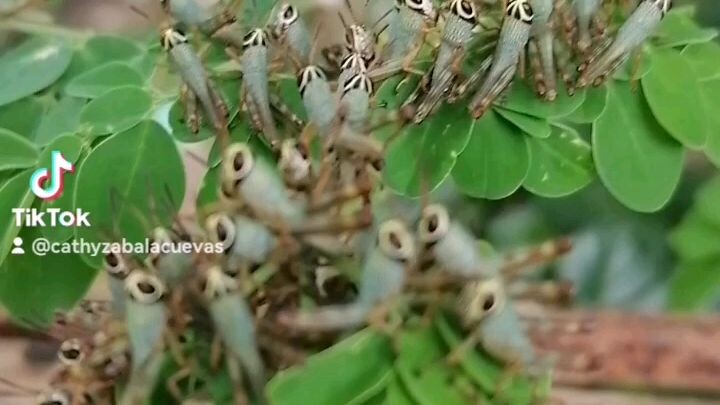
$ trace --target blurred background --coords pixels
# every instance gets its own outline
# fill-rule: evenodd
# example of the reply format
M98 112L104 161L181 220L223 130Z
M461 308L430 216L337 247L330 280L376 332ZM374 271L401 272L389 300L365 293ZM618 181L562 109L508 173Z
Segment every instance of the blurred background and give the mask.
M520 191L507 200L491 203L458 198L453 209L465 222L470 224L484 237L501 249L532 244L557 235L572 235L575 247L570 255L551 270L575 283L578 290L578 305L590 308L609 308L627 311L655 312L688 309L703 312L718 311L720 303L711 293L699 304L696 297L714 286L692 284L692 280L678 280L679 271L695 264L686 262L680 254L687 244L692 245L692 210L698 192L718 171L703 156L690 154L687 158L683 181L669 204L660 212L648 215L635 213L617 203L598 182L571 197L558 199L541 199ZM128 8L128 0L68 0L55 2L61 4L58 20L63 24L74 27L88 27L99 31L130 32L151 28L148 22ZM28 344L25 338L0 337L0 375L33 388L42 388L49 375L55 348ZM676 0L675 5L697 4L697 19L707 26L720 27L720 0ZM195 189L205 171L193 159L187 159L189 178L188 190ZM131 3L153 15L161 15L157 0L135 0ZM696 243L720 245L720 229L711 229L706 234L708 239ZM720 257L707 262L706 272L712 269L718 274L715 281L720 283ZM27 398L4 399L0 400L3 405L31 403ZM324 8L334 4L338 10L345 6L342 0L321 0ZM333 12L325 10L332 24L341 25ZM193 144L194 153L201 153L209 146ZM92 294L103 295L102 289L97 289ZM0 0L1 4L14 0ZM191 194L187 200L195 200ZM714 204L720 207L720 199Z

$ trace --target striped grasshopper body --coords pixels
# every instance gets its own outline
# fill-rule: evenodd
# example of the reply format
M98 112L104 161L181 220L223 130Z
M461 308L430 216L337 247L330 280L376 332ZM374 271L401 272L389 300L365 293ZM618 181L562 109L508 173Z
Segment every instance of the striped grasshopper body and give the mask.
M414 123L420 123L434 110L438 103L449 90L455 77L455 72L459 67L459 62L464 54L466 47L473 36L473 30L477 23L477 13L473 1L461 0L453 0L450 6L450 13L443 29L442 40L432 71L428 93L418 107L414 119Z
M279 147L280 138L270 107L268 83L269 77L269 61L268 36L263 28L254 28L245 35L243 43L243 53L240 60L245 92L245 100L250 111L254 112L256 116L255 122L260 128L269 144Z
M321 138L325 138L330 131L333 122L337 112L337 104L332 92L326 76L322 69L314 65L310 65L302 69L298 75L298 84L303 102L310 122L316 125Z
M218 334L224 343L229 353L228 362L231 378L233 378L236 386L241 385L243 380L247 380L254 397L255 403L265 403L264 390L266 379L264 365L258 349L255 333L254 319L244 299L240 293L236 281L222 271L220 267L216 266L208 268L205 275L205 287L203 292L207 301L208 309ZM236 403L240 403L241 399L236 395ZM237 365L238 361L241 370L235 370Z
M672 6L672 0L643 0L619 29L614 39L608 44L598 47L590 59L579 68L581 72L577 82L577 88L583 88L590 84L600 85L627 59L630 53L639 47L654 31Z
M346 121L349 126L356 134L363 133L366 127L370 104L370 97L373 91L373 87L372 83L364 71L360 71L351 77L344 83L340 103L344 107L346 115Z
M244 263L261 264L265 262L278 244L277 238L268 227L250 218L239 214L231 215L219 213L209 216L206 222L206 229L211 241L218 243L222 243L225 254L228 259L228 268L237 268Z
M244 143L231 144L225 152L221 166L221 190L226 197L239 197L255 213L276 220L282 221L291 227L302 223L305 217L305 209L304 205L292 199L281 177L273 165L261 158L254 156L249 146Z
M505 288L500 277L496 277L471 283L464 288L459 301L458 310L465 325L472 328L471 334L464 343L451 354L456 361L464 350L471 349L478 340L484 350L494 357L510 365L523 366L531 366L535 361L535 355L533 347L523 328L517 313L506 294Z
M124 316L126 310L125 306L126 302L125 284L125 280L130 271L129 264L124 257L118 254L110 252L104 257L103 264L103 270L108 274L108 286L111 293L112 300L111 309L114 315Z
M186 36L181 32L171 27L162 31L161 42L175 64L183 82L192 94L187 95L193 99L197 98L202 106L206 116L211 122L217 133L226 133L226 120L227 108L220 94L210 80L204 68L200 59L190 45ZM193 124L190 119L193 132L198 132L198 123Z
M165 287L160 279L141 270L132 270L125 280L125 286L127 294L126 313L127 329L131 352L132 366L130 378L122 396L121 405L134 405L146 398L153 387L161 366L163 357L162 346L168 315L165 304L162 300L166 293Z
M573 10L576 18L577 40L577 46L580 51L583 52L589 48L592 42L592 34L591 32L593 23L599 11L602 4L602 0L573 0Z
M358 53L350 52L343 59L341 65L341 72L337 81L338 92L341 96L346 83L349 79L359 73L367 71L369 66L367 61L364 60Z
M496 99L511 83L515 74L519 60L528 41L534 15L533 10L528 0L511 0L506 7L506 15L504 19L495 53L492 60L492 65L480 89L473 98L470 104L471 115L476 119L480 118Z
M413 238L403 223L397 220L389 220L379 225L377 233L377 244L371 244L365 257L357 300L351 304L325 306L311 312L304 312L293 314L287 314L279 319L288 326L302 330L340 330L356 328L362 325L378 305L402 292L406 278L405 272L409 261L413 259L415 254L415 247Z
M190 253L170 251L166 253L159 251L157 253L151 252L146 260L146 262L150 268L157 272L162 281L171 289L184 281L194 268L194 256ZM161 227L153 229L152 242L161 246L167 246L167 248L180 242L180 238L173 232Z
M430 22L436 21L436 12L431 0L399 0L396 6L398 10L396 18L391 21L389 47L389 61L393 61L404 60L407 56L417 44L418 40L427 28Z
M535 57L539 58L540 71L536 73L536 83L538 94L550 102L557 97L556 69L554 51L554 38L552 18L553 10L553 0L531 0L530 4L534 12L534 16L531 31L531 41L530 46L536 48Z
M300 16L296 8L287 3L283 3L278 12L273 31L274 36L287 44L291 51L294 52L302 63L306 63L310 60L312 49L312 36L304 20Z

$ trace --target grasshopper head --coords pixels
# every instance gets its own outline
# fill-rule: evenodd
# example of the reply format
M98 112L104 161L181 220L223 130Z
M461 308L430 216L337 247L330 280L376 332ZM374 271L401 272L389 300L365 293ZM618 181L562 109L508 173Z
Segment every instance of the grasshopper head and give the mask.
M283 3L277 15L277 26L279 30L283 32L287 30L291 25L297 21L299 17L299 13L295 7L288 3Z
M229 195L233 194L244 180L250 175L254 166L254 157L248 145L244 143L237 143L229 146L224 155L221 168L221 186L224 191L232 190Z
M527 24L532 24L534 16L534 12L528 0L511 0L508 4L506 10L506 15L515 19L523 22Z
M476 282L469 285L462 291L460 302L462 312L466 315L464 317L466 322L476 322L481 320L501 308L505 305L505 292L500 277L488 279Z
M238 286L236 281L234 279L223 272L220 266L214 266L207 269L204 278L201 282L201 288L203 293L208 300L214 300L232 293L237 290Z
M78 339L73 338L68 340L63 341L58 352L58 357L63 364L70 366L77 364L84 358L84 354L82 346Z
M164 29L161 34L161 43L164 49L168 51L175 47L176 45L188 42L188 39L183 32L177 29L170 27L171 28Z
M104 257L103 264L103 269L111 276L115 278L124 279L126 278L130 271L127 263L123 257L119 254L111 251Z
M297 81L299 88L301 96L304 96L305 90L309 83L313 81L318 79L326 81L326 76L322 69L317 66L313 65L309 65L301 70L297 77Z
M214 214L208 217L205 224L206 230L208 233L210 240L215 243L222 243L223 247L223 251L227 253L232 247L234 243L236 233L235 224L231 217L225 214L217 213L219 214Z
M281 145L280 158L278 164L279 167L284 174L287 181L292 184L300 184L309 178L311 170L311 163L309 154L305 147L294 140L290 139L286 139Z
M55 390L49 393L41 394L37 399L36 403L39 405L71 405L71 398L70 394L65 391L61 390Z
M268 36L264 29L260 28L253 28L244 36L243 41L243 49L256 46L267 47L268 45Z
M673 5L672 0L647 0L649 1L655 5L661 12L663 17L672 9Z
M363 58L359 53L351 52L344 57L341 63L341 70L347 70L351 69L357 71L367 71L369 65L373 62L375 58L374 54L368 59Z
M382 223L378 231L378 244L381 251L387 256L395 260L405 263L411 261L415 255L415 246L414 241L410 233L402 222L398 220L389 220Z
M463 20L468 22L474 25L477 23L477 14L475 6L472 0L453 0L450 6L451 12L456 15Z
M450 219L447 210L444 206L437 204L433 204L424 208L422 214L418 227L418 236L420 241L428 246L436 243L442 239L448 232L450 227Z
M433 23L437 21L437 13L434 7L432 0L399 0L397 5L405 5L412 10L417 12L423 16L427 20L433 22Z
M357 89L365 92L368 94L372 94L373 90L373 86L371 81L365 73L361 71L350 78L346 82L343 87L343 96L352 90Z
M165 287L161 280L155 276L140 270L133 270L127 277L125 281L125 288L130 298L136 302L147 305L153 304L159 302L163 297L165 293Z

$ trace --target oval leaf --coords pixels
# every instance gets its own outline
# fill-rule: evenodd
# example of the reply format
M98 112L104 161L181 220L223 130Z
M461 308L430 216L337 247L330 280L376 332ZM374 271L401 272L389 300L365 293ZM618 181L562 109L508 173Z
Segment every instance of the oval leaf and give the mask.
M0 107L0 127L4 128L22 136L27 139L32 140L35 135L38 125L38 117L43 117L44 107L37 97L28 97L10 104Z
M11 131L0 128L0 170L22 169L34 166L38 161L39 153L34 144L23 137Z
M697 149L704 146L709 130L708 126L709 122L702 109L697 105L701 97L699 85L694 75L690 74L692 68L683 56L673 49L652 51L653 68L642 80L643 91L650 107L657 121L674 137L686 146Z
M598 119L593 129L593 154L598 173L603 183L618 200L631 209L642 212L651 212L659 210L669 201L679 181L683 165L684 155L682 146L666 134L653 118L650 110L640 95L632 91L629 84L618 82L608 86L608 103L606 109Z
M682 8L676 9L667 14L659 26L656 33L657 40L655 42L656 45L662 47L676 47L689 44L703 43L710 41L718 35L717 29L701 28L693 18L694 13Z
M37 92L47 87L56 81L69 66L72 54L71 48L63 42L47 37L33 37L3 55L0 59L0 106L4 105Z
M111 62L87 71L73 78L65 87L65 93L69 95L84 98L95 98L112 89L117 87L128 86L141 86L143 81L139 73L125 63L117 62Z
M13 246L13 240L18 234L20 228L16 225L14 213L12 215L12 209L17 208L29 208L35 199L35 195L31 193L29 185L30 178L34 170L30 169L16 175L5 183L0 190L0 212L6 213L0 217L0 264L5 259Z
M492 199L500 199L508 196L520 187L528 172L529 166L529 153L526 138L520 131L499 117L497 113L491 110L482 118L475 122L469 143L458 159L452 174L461 191L474 197Z
M546 121L533 116L528 115L501 108L496 108L495 110L498 114L530 136L541 138L546 138L550 136L551 130L549 123Z
M80 114L80 121L90 135L104 135L123 131L132 127L148 115L152 107L152 100L150 94L138 87L122 87L110 91L93 100L84 107Z
M69 132L76 132L79 123L80 113L86 101L75 97L64 97L55 104L49 108L48 112L44 115L37 129L35 140L38 145L47 145L59 136Z
M412 196L418 196L426 192L431 192L443 182L454 166L458 155L465 149L474 124L464 108L458 108L454 106L445 105L434 115L419 125L411 125L404 128L396 140L391 143L385 157L384 182L392 189L403 195ZM382 137L386 139L396 130L394 126L382 130Z
M525 82L521 80L516 80L512 85L512 87L505 101L497 104L504 108L521 113L538 117L547 118L557 118L565 116L573 112L583 103L584 97L584 91L580 91L572 96L568 96L566 86L562 83L558 83L558 96L556 100L552 102L547 102L539 98L531 87Z
M165 190L170 190L172 203L179 204L184 197L185 179L182 161L174 141L161 126L153 121L144 121L133 128L110 137L98 145L84 160L79 169L75 195L75 206L89 212L91 227L76 228L76 237L91 241L100 241L123 236L130 241L144 240L150 230L147 226L161 224L167 227L175 213L161 207L168 207L169 199ZM88 263L99 264L101 257L87 257ZM117 195L117 204L111 203L111 195ZM151 209L153 201L155 208Z
M720 77L720 66L717 62L720 58L720 45L716 41L706 43L690 45L684 48L681 53L689 62L692 65L697 76L700 80L712 78L716 77Z
M523 184L524 188L537 195L553 198L569 195L587 186L592 180L594 172L590 145L583 140L575 130L567 127L554 126L551 136L546 139L527 139L530 146L530 167L528 175Z
M585 100L579 108L569 115L564 118L573 123L579 124L592 123L601 115L605 108L607 101L607 89L604 87L592 87L585 90Z

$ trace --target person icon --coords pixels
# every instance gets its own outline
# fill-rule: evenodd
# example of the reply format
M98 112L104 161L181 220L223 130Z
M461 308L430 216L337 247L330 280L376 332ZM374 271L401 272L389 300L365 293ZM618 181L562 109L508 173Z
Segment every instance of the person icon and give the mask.
M22 238L18 237L15 237L13 241L14 248L11 250L11 254L15 255L24 254L25 252L23 248L22 247L23 242Z

